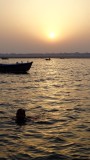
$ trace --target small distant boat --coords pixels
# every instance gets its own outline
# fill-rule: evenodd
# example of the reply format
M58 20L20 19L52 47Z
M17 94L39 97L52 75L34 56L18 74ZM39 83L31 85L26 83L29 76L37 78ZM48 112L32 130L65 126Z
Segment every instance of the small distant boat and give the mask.
M22 74L27 73L31 67L33 62L22 63L18 63L18 62L14 64L0 64L0 73L9 73Z
M52 60L50 58L46 58L46 60Z

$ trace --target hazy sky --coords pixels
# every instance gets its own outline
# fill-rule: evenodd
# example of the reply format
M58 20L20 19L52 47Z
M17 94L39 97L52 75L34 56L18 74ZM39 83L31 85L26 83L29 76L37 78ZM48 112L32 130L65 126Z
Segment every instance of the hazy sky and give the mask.
M66 52L90 52L90 0L0 0L0 53L6 53L4 52L12 53L10 52L17 53L37 53Z

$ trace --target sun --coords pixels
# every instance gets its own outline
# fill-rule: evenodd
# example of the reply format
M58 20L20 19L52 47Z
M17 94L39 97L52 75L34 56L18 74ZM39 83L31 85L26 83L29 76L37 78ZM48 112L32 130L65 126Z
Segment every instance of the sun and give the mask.
M57 31L53 31L47 30L44 35L45 37L45 41L49 42L50 43L54 43L58 42L59 38L59 35Z
M55 33L54 32L50 32L49 37L51 39L55 39Z

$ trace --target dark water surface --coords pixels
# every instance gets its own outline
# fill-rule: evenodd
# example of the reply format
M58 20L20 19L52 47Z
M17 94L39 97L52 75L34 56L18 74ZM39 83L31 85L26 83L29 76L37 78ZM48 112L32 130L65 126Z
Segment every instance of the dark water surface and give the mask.
M51 59L49 62L44 59L28 59L29 62L33 60L33 64L31 69L28 74L23 75L7 74L0 74L0 159L3 160L66 160L90 160L90 59ZM20 126L15 123L15 115L18 108L25 108L27 116L38 117L38 118L32 121L28 121L25 125ZM15 62L18 60L16 59L10 59L7 61ZM23 58L23 62L28 60ZM20 62L22 59L18 59Z

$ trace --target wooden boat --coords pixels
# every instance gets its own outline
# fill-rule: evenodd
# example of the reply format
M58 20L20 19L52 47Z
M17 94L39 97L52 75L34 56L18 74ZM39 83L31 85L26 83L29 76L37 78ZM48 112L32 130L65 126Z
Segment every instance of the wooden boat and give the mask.
M46 60L52 60L50 58L46 58Z
M0 73L14 73L18 74L27 73L27 72L31 67L33 62L22 63L18 63L18 62L14 64L0 64Z

